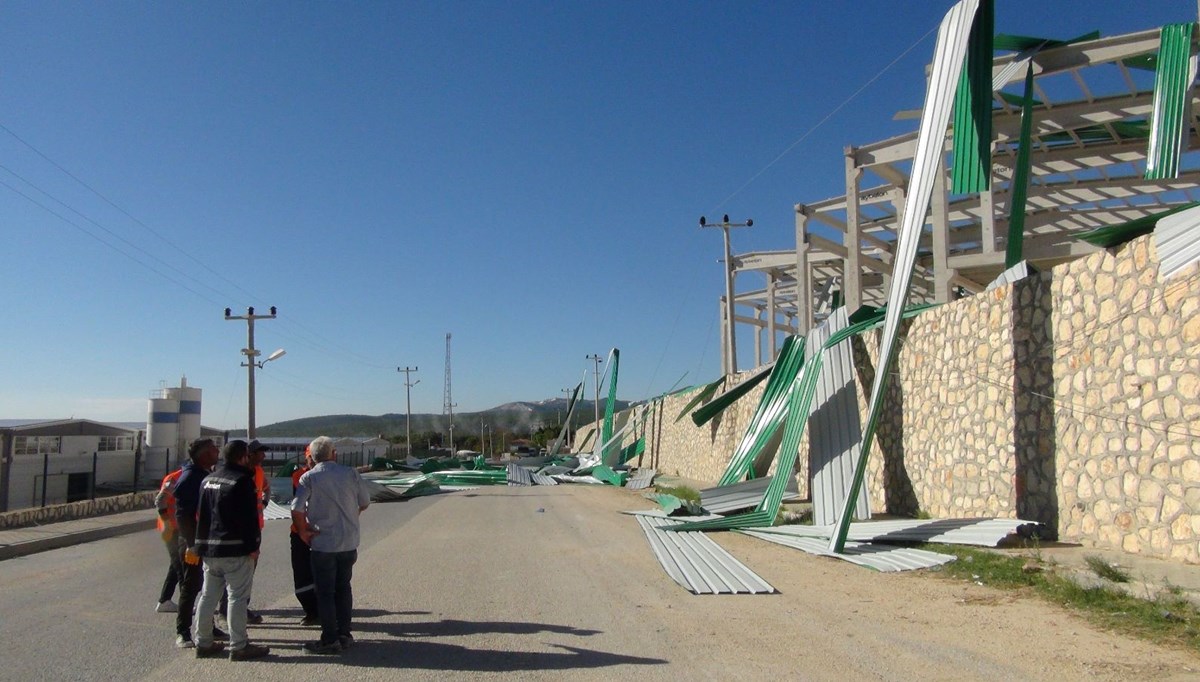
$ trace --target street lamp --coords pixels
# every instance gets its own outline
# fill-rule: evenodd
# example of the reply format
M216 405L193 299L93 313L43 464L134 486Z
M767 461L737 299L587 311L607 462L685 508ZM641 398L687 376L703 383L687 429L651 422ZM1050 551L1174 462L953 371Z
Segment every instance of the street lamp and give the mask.
M248 359L240 365L248 368L248 410L247 439L253 439L256 435L255 412L255 368L262 369L266 362L274 361L285 355L286 351L282 348L275 351L262 361L255 360L262 353L254 347L254 321L260 319L276 319L277 308L271 305L269 314L264 315L260 314L256 315L253 307L247 307L247 315L233 316L230 308L224 308L224 316L226 320L246 320L248 327L248 338L247 347L242 349L242 353Z
M704 215L699 218L699 227L718 227L722 229L724 240L724 259L726 274L725 319L725 356L723 360L726 374L733 374L737 372L736 361L736 353L734 329L733 269L730 242L729 229L735 227L750 227L754 224L751 218L742 223L731 223L727 214L722 217L722 223L708 224Z

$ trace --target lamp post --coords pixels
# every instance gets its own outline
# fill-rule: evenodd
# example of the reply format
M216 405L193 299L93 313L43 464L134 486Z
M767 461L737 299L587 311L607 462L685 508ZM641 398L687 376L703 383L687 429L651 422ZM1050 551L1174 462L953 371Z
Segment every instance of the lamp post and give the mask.
M601 360L601 356L597 354L593 354L585 357L585 359L592 360L595 366L594 379L594 422L598 425L600 420L599 413L599 393L600 389L599 384L599 368Z
M412 372L418 371L418 367L414 367L410 368L406 366L404 369L397 367L397 371L405 373L406 401L406 443L407 453L409 457L413 457L413 451L411 437L411 388L420 383L420 378L414 382L410 381Z
M246 320L248 327L248 338L247 347L241 350L248 360L240 365L248 368L248 409L247 438L252 439L256 437L255 410L256 406L255 383L255 368L262 369L266 362L275 361L287 353L282 348L273 352L263 361L255 360L262 353L254 347L254 321L260 319L275 319L277 310L275 306L271 306L269 315L255 315L253 307L247 307L247 315L233 316L230 308L225 308L224 313L225 320Z
M724 257L726 286L725 305L725 356L723 360L726 374L733 374L737 372L734 326L733 269L729 229L735 227L750 227L754 224L751 218L742 223L731 223L727 214L722 217L722 223L708 224L704 216L700 216L699 223L700 227L718 227L722 229L724 240Z

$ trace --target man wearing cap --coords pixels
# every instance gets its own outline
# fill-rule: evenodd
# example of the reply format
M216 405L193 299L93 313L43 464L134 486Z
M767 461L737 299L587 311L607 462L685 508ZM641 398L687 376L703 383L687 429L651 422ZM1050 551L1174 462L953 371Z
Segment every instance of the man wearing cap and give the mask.
M247 606L254 576L254 566L261 542L255 487L250 455L245 440L233 440L221 450L222 464L203 481L195 545L197 553L204 559L204 579L193 632L197 659L219 655L224 647L213 638L213 613L223 592L227 592L229 600L228 621L230 644L229 659L235 661L249 660L269 655L269 648L249 643L247 632Z
M193 614L196 598L202 586L202 572L199 556L195 551L197 515L199 510L200 490L202 482L216 463L220 452L212 438L200 438L191 443L188 450L189 461L184 464L174 487L176 528L175 540L181 569L179 575L179 601L176 622L177 635L176 646L180 648L189 648L193 646L192 634Z
M334 462L336 454L332 439L323 436L312 441L308 450L316 465L301 476L292 507L292 517L300 539L310 546L312 567L322 632L320 640L306 643L303 649L316 654L336 654L352 645L351 620L353 604L351 582L359 541L359 515L369 506L370 498L363 481L357 470Z

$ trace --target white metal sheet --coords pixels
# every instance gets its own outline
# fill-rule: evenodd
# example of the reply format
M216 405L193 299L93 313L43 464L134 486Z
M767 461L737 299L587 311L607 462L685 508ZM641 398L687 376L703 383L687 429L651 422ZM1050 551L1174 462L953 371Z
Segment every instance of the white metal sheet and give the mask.
M995 547L1020 528L1033 522L1016 519L984 518L966 519L904 519L857 522L850 525L846 539L858 542L924 542ZM754 528L758 532L801 537L830 538L836 528L831 525L822 526L787 525L767 528Z
M773 587L701 532L668 532L662 528L679 523L674 520L638 514L637 519L648 539L653 552L669 576L679 584L695 594L759 594L777 592Z
M818 538L766 533L751 529L737 531L776 544L798 549L814 555L836 558L883 572L895 572L936 567L955 560L954 556L916 549L866 543L846 541L843 552L833 552L828 549L826 539Z
M833 524L846 499L854 478L854 467L859 457L862 434L851 342L848 338L824 352L808 421L811 488L814 520L818 525ZM809 332L806 354L808 361L821 349L831 336L849 325L849 314L844 306L832 312L825 322ZM859 495L853 518L870 518L869 495Z
M626 485L627 489L636 490L645 489L651 486L657 473L655 469L650 468L638 469L628 481Z
M1159 276L1160 280L1168 279L1184 268L1200 259L1200 206L1160 219L1155 227L1154 238L1160 263Z

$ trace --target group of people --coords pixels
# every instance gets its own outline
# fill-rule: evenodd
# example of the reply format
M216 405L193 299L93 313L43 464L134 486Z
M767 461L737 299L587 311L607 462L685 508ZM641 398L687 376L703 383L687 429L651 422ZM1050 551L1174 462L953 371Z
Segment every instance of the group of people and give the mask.
M261 466L267 447L258 441L232 440L219 449L212 438L199 438L190 445L186 464L165 476L156 501L160 528L171 562L156 611L176 611L176 647L194 648L197 659L224 655L228 640L228 658L236 662L269 656L270 648L249 642L247 625L261 623L263 618L248 608L262 537L264 507L269 500L269 489ZM312 441L305 452L305 465L293 472L291 559L296 597L304 612L301 625L321 627L321 638L304 644L305 651L325 655L337 654L355 643L351 630L352 600L351 579L359 542L359 516L371 501L358 471L337 463L333 439L320 437ZM215 626L214 613L224 613L228 634ZM179 593L178 605L170 600L176 583Z

